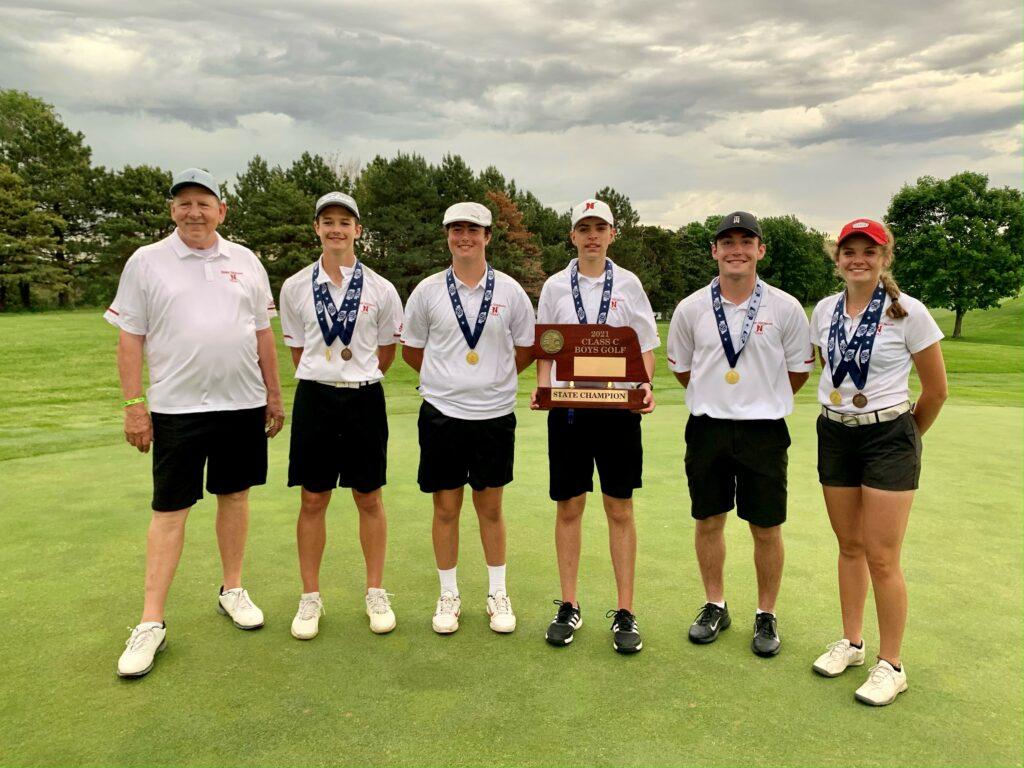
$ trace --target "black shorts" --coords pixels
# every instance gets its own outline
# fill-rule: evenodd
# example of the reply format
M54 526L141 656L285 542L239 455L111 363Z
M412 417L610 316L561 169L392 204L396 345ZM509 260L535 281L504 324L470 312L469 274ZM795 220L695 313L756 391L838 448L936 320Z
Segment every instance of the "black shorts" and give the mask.
M633 491L642 486L642 472L643 454L640 414L626 410L602 409L559 409L549 410L548 417L549 494L552 500L563 501L593 490L593 470L596 462L602 493L613 498L632 499ZM572 412L571 424L568 416Z
M492 419L468 420L448 417L424 400L419 413L418 426L420 453L418 480L421 491L429 493L460 488L468 483L475 491L503 486L512 481L516 419L514 413Z
M825 486L842 487L854 487L865 486L882 490L897 491L914 490L918 488L921 468L922 444L920 433L913 415L909 411L891 421L852 427L826 419L823 415L819 415L816 426L818 438L818 473L820 483Z
M265 407L251 409L180 414L153 413L153 471L154 493L152 507L154 511L175 511L188 508L203 497L203 469L207 467L206 490L215 495L235 493L266 482L267 466L267 437L265 431Z
M383 386L378 383L359 388L339 388L301 379L297 386L293 408L289 456L288 485L302 487L311 492L320 493L339 487L352 488L361 493L368 493L382 487L386 482L388 427Z
M691 500L691 515L697 519L704 519L729 511L735 504L739 518L761 527L773 527L786 521L788 449L790 438L785 420L727 420L690 415L685 428L686 451L685 464Z

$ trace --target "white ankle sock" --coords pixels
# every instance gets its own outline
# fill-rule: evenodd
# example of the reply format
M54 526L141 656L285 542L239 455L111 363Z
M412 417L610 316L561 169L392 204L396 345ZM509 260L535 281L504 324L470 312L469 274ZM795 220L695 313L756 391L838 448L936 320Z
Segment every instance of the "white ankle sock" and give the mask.
M720 602L710 601L708 601L709 603L714 605L724 610L726 606L726 602L724 600Z
M507 592L505 580L506 564L496 566L487 565L489 581L489 595L494 596L498 591Z
M457 585L456 571L458 567L454 567L446 570L438 569L440 584L440 589L442 593L448 591L458 598L459 592Z
M320 597L320 593L317 591L314 592L304 593L301 594L300 599L314 599Z

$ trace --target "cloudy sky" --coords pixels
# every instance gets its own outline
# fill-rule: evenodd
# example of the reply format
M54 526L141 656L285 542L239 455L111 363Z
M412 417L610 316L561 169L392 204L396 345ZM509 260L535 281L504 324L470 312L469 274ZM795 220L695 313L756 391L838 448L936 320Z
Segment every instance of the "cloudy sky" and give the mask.
M1019 0L843 0L732 0L728 2L407 2L105 2L0 3L0 87L23 89L55 105L68 125L84 133L98 163L110 166L148 163L170 168L200 165L231 179L255 153L285 165L304 150L366 162L378 154L415 151L436 162L446 151L461 154L476 170L492 164L560 211L608 183L631 197L644 222L675 227L715 212L744 207L762 215L795 213L807 224L833 232L850 217L882 215L893 191L922 175L947 176L965 169L986 172L995 185L1021 185L1022 21Z

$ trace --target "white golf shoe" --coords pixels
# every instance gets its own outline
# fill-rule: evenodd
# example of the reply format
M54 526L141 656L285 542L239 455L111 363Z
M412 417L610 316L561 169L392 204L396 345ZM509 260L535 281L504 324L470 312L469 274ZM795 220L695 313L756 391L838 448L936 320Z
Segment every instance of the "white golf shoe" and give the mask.
M264 614L251 600L245 589L239 587L229 590L221 590L218 601L217 608L218 612L231 618L235 627L244 630L258 629L264 625Z
M315 638L318 633L319 617L325 613L322 600L318 592L301 596L299 607L291 625L291 635L300 640L309 640Z
M126 648L119 658L117 669L118 676L125 678L137 678L146 675L154 666L155 655L166 647L166 627L160 622L143 622L131 630L131 634L125 644Z
M390 596L384 589L370 588L365 596L366 612L369 618L371 631L377 634L384 634L396 629L396 617L390 605Z
M432 626L435 632L442 634L451 634L458 630L459 626L458 621L461 609L461 599L446 589L441 595L437 603L436 610L432 620Z
M905 665L897 672L889 662L880 659L875 665L870 668L867 681L855 692L856 699L864 703L875 706L884 706L893 703L898 695L908 689Z
M865 650L863 645L859 648L853 647L849 640L844 638L828 645L826 652L820 655L813 663L813 670L819 674L828 677L835 677L843 673L848 667L863 665L865 660Z
M516 618L513 611L510 599L504 591L499 590L493 595L489 595L487 599L487 610L490 620L490 628L497 633L512 633L516 627Z

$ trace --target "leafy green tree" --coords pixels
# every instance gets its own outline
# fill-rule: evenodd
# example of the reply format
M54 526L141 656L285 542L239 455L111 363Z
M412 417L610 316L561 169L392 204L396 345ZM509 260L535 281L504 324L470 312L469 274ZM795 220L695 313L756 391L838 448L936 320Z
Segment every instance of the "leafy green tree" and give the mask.
M678 231L680 247L679 276L676 302L709 284L718 271L716 263L711 255L711 245L721 216L714 215L709 217L703 222L691 222Z
M441 218L447 206L438 194L434 170L420 155L399 153L393 158L375 157L362 171L356 184L354 193L363 215L362 222L364 229L361 246L371 267L385 275L393 282L404 300L419 281L428 275L443 268L450 260Z
M97 221L94 230L91 246L93 261L82 266L81 299L88 304L108 302L116 292L117 284L125 262L137 248L165 237L175 228L170 216L168 199L172 176L171 171L144 165L135 167L126 166L119 171L96 168L95 200Z
M599 190L594 197L608 204L612 211L615 221L615 226L620 233L638 225L639 221L639 214L634 210L629 197L608 186Z
M91 150L84 142L83 133L70 131L63 123L52 106L24 92L13 90L0 90L0 161L21 178L41 210L52 215L46 219L53 227L51 245L38 256L53 263L57 269L44 271L50 278L49 287L57 292L59 306L66 306L71 302L76 263L88 248L87 240L94 222L93 172L91 166Z
M811 304L831 292L836 283L833 265L824 248L825 235L808 228L793 215L778 217L768 217L760 220L766 248L766 255L759 268L759 272L766 281L797 298L803 304Z
M293 179L304 178L301 170L296 171L296 165L287 171L278 166L272 168L258 155L251 159L245 171L237 176L233 191L225 195L228 211L223 231L226 236L252 249L261 259L268 273L274 296L278 295L283 281L313 260L320 254L320 244L313 228L313 215L317 193L303 190Z
M29 187L5 165L0 164L0 311L7 309L8 297L17 291L23 308L31 307L31 285L38 284L60 287L67 275L51 261L41 258L40 254L50 253L55 246L54 230L63 225L54 214L40 209L38 202L31 197Z
M1020 190L1009 188L989 188L987 175L964 171L943 181L927 176L919 178L915 186L905 185L891 200L885 219L895 234L896 251L894 273L902 288L929 306L947 308L955 313L954 338L961 337L963 316L970 310L994 307L1004 298L1017 295L1022 287L1022 199Z
M315 200L331 191L348 191L341 189L342 181L334 170L322 156L304 152L284 173L286 179L305 194Z

